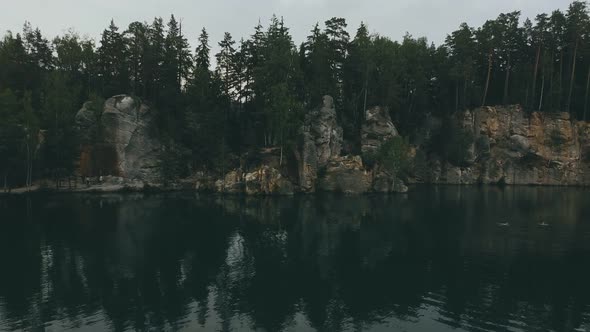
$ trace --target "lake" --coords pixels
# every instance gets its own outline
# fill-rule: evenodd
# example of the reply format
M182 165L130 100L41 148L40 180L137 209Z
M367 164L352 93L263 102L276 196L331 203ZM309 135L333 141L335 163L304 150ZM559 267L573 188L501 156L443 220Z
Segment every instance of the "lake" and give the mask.
M542 331L590 331L590 196L587 190L566 188L507 187L415 187L405 195L346 196L330 195L260 198L207 196L190 193L77 195L73 194L0 197L0 330L159 331Z

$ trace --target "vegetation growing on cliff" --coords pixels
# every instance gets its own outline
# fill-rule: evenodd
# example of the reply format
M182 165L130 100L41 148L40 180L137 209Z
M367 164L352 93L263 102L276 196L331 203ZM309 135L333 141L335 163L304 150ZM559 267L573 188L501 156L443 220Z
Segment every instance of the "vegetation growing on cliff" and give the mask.
M383 143L375 153L368 153L363 156L363 161L368 165L378 164L385 171L393 175L401 177L405 177L409 171L412 164L411 149L407 139L397 136Z
M319 104L326 93L333 96L346 139L353 144L358 142L366 108L377 105L387 107L402 135L411 137L429 114L444 117L455 111L490 104L521 104L529 111L569 111L574 119L587 120L589 107L590 67L590 20L586 1L574 1L565 12L557 11L522 20L520 12L503 13L476 28L464 23L448 35L444 44L436 46L425 39L406 35L400 42L372 33L363 22L352 36L344 18L333 18L314 26L304 43L296 46L283 19L274 16L266 27L259 23L247 40L235 41L230 33L225 33L217 54L211 54L211 42L204 28L200 36L186 36L173 15L166 24L161 17L148 22L133 22L123 30L112 21L97 43L70 32L50 40L27 22L22 33L7 32L0 43L0 171L8 184L31 182L29 178L72 173L77 155L73 116L85 101L125 93L135 95L148 102L158 111L159 134L167 146L166 159L175 159L174 167L166 167L171 176L199 167L222 168L227 155L265 146L286 146L297 133L305 112ZM465 150L463 133L441 136L441 147L449 161L460 164ZM30 133L33 128L42 129L44 144L36 144L39 137ZM196 50L191 50L189 40L195 40ZM213 56L217 59L215 68L210 64Z

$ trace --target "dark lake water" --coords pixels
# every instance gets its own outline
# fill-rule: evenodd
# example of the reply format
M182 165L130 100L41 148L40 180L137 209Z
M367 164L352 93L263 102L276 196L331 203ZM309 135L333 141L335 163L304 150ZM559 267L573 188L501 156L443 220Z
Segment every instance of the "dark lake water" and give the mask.
M225 198L192 194L64 195L36 195L29 197L0 197L0 330L162 331L590 331L590 192L581 189L539 188L416 187L407 195L353 197L326 195L283 198ZM497 225L507 219L510 226Z

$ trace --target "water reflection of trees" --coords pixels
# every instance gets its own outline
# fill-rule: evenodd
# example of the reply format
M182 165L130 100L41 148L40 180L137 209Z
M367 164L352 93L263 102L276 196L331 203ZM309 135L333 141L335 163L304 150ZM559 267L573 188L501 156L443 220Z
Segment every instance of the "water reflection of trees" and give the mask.
M7 218L0 222L0 324L14 328L31 328L58 322L65 327L83 326L105 315L110 329L127 330L199 328L209 330L255 329L277 331L307 324L317 330L363 330L393 321L410 324L426 318L447 326L474 330L499 328L490 323L516 327L523 322L533 329L569 330L588 323L590 308L590 271L587 263L590 241L589 209L582 193L575 190L522 188L516 189L441 188L418 190L407 196L344 197L336 196L281 198L234 198L179 196L67 196L49 199L43 197L3 199L0 206ZM510 217L511 228L498 229L497 220ZM537 227L540 217L553 223L550 230ZM30 218L22 218L29 203L33 208Z

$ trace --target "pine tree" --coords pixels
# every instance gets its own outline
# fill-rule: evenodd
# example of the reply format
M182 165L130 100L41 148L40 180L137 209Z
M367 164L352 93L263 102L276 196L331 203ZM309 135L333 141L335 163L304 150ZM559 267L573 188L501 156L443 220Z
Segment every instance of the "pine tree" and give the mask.
M146 97L145 93L146 91L144 77L146 62L146 58L149 51L149 44L148 33L149 27L146 23L136 22L132 22L124 34L125 40L129 54L129 64L131 80L131 90L134 95L142 95Z
M566 16L559 10L553 12L550 18L550 29L552 49L552 60L550 96L551 100L551 108L554 110L561 110L563 105L563 93L564 59L564 54L566 45ZM558 65L555 65L556 61Z
M22 93L29 85L29 81L32 79L28 70L28 56L22 39L20 34L13 35L12 33L8 32L5 36L2 42L2 46L0 49L0 85L3 89L10 88L13 93Z
M210 60L209 55L210 51L210 47L208 43L208 34L205 28L203 28L199 37L199 43L196 49L195 62L195 68L202 70L209 70L210 64Z
M567 31L569 43L569 47L571 54L571 62L569 86L565 107L566 112L572 112L572 96L575 88L576 66L578 62L579 50L580 45L583 40L586 31L590 23L590 19L588 12L587 3L583 1L574 1L569 7L566 15L567 25Z
M163 75L162 73L165 60L164 52L165 48L164 24L162 18L157 17L148 28L147 35L148 41L148 45L144 55L145 64L143 67L143 75L144 89L143 96L147 98L149 97L156 105L160 105Z
M469 96L468 95L475 69L474 68L475 47L474 32L472 28L464 22L458 29L446 38L446 46L449 50L450 54L450 60L452 64L451 75L455 81L455 110L467 109L471 105Z
M115 24L112 19L109 27L102 33L101 45L98 50L99 77L101 82L101 89L103 97L109 97L115 95L129 92L129 81L128 54L125 42L121 33L118 32L119 28Z
M226 95L231 98L235 97L235 90L233 90L236 80L236 73L234 63L234 59L236 51L234 47L235 42L230 33L226 32L224 35L224 39L219 43L220 51L215 55L217 62L217 72L223 82L224 90Z
M549 41L549 18L547 14L540 14L535 19L536 23L532 32L532 43L535 49L535 61L533 73L532 98L532 104L534 109L542 110L543 100L545 93L547 65L548 59L547 44ZM539 69L541 72L541 87L540 96L537 100L537 88Z
M350 36L346 30L347 26L346 20L343 18L337 18L335 17L325 22L325 33L329 41L329 48L332 52L330 59L330 66L332 67L333 79L336 83L336 93L334 97L338 105L342 105L343 99L343 75L342 71L345 60L346 60Z
M485 71L485 85L481 105L485 106L487 102L494 61L497 52L499 41L499 36L497 22L489 19L482 27L477 30L475 35L478 47L478 58L486 58Z
M371 58L371 39L366 25L361 23L352 42L349 45L347 57L343 67L343 95L345 101L343 107L345 114L344 123L349 125L345 127L345 134L349 137L353 137L357 136L361 126L367 106L369 91L369 77L372 69Z
M324 95L337 96L338 88L332 58L335 53L330 48L330 42L327 35L321 31L317 23L311 32L311 35L307 37L307 41L304 46L306 56L305 67L303 68L305 80L306 92L306 103L309 105L316 105L320 103Z
M499 42L498 49L499 53L500 65L505 74L502 102L505 105L509 103L510 79L515 67L518 63L517 53L519 45L524 43L521 29L519 27L520 12L518 11L505 14L500 14L496 21L496 26L498 30L498 35L497 37Z

